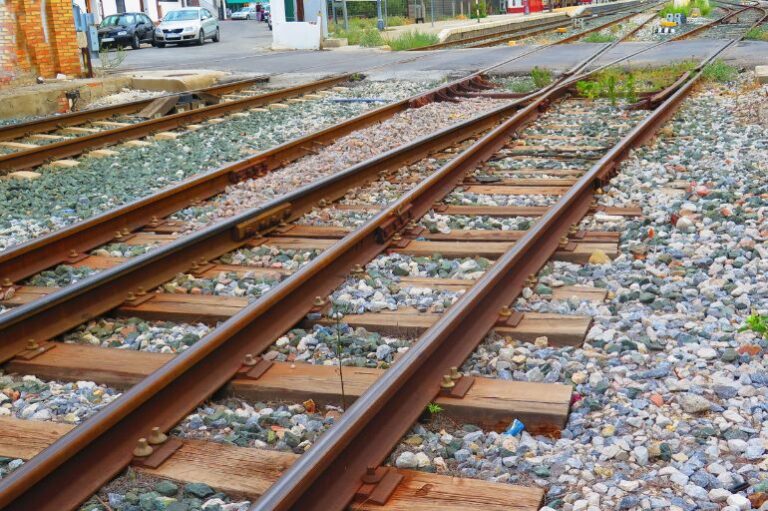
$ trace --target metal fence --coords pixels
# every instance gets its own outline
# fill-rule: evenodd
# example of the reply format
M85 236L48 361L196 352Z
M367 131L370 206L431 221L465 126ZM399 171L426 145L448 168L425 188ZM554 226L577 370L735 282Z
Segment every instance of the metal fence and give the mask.
M429 23L434 15L434 21L449 19L462 15L468 17L474 12L475 6L474 0L382 0L382 13L384 17L401 17L408 18L412 21L422 21ZM349 18L362 18L377 19L377 9L376 0L346 0L346 7ZM506 12L506 5L505 0L479 0L489 14L497 14ZM334 9L337 18L341 20L344 12L341 0L329 0L328 5L329 18L334 19Z

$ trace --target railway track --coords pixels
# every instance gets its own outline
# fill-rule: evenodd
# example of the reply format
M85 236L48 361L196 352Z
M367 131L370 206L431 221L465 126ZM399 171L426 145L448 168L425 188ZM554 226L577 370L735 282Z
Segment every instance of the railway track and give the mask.
M134 444L154 426L165 432L199 402L240 373L233 385L240 392L293 398L295 387L280 382L288 367L252 359L298 322L345 323L412 335L409 350L387 370L352 377L358 399L304 456L272 457L253 449L239 453L268 467L261 483L270 487L255 506L260 509L341 509L356 496L365 500L387 497L387 485L406 506L427 501L439 506L439 495L425 495L424 484L434 485L452 499L469 494L494 496L493 504L535 509L541 500L542 491L485 483L458 488L449 479L377 467L435 394L454 416L484 413L496 424L524 416L532 429L554 432L563 424L570 400L570 388L542 389L560 397L543 408L513 397L521 391L498 383L451 377L450 366L458 366L491 329L529 340L548 334L552 343L578 343L588 325L588 318L543 318L513 312L508 306L551 256L581 262L597 248L610 253L615 235L572 229L592 210L595 190L615 172L617 163L634 147L651 137L695 84L705 63L647 116L614 111L608 105L595 126L583 123L595 113L580 100L569 98L568 91L577 78L569 78L519 104L514 115L487 114L460 128L450 127L399 150L392 151L274 201L257 210L164 245L124 266L105 271L98 280L76 285L68 298L80 295L79 302L47 298L0 317L3 357L14 371L59 377L76 374L115 385L136 383L124 396L75 430L45 430L49 440L65 435L1 483L0 503L8 509L60 509L74 506L131 461ZM481 255L494 262L473 278L451 278L441 282L407 281L402 286L446 290L442 303L455 301L442 316L407 309L388 314L346 310L341 296L351 283L370 280L370 272L384 250L397 257L426 257L437 252L456 259ZM84 319L116 307L125 313L177 319L207 318L225 323L178 356L160 358L122 350L76 349L44 343ZM203 281L226 271L270 282L269 291L248 306L247 300L197 300L192 293L175 302L168 293L147 292L182 270ZM233 250L269 246L282 250L316 251L301 268L268 276L262 267L225 268L216 259ZM474 229L452 236L429 231L427 214L453 218L488 216L500 218L534 217L533 227L500 232ZM302 395L323 387L326 399L339 402L335 371L317 367ZM155 443L158 453L176 448L165 463L205 446L172 440ZM327 224L331 209L362 226L351 232ZM482 406L482 392L505 398L502 410ZM378 207L368 196L344 197L355 185L381 197ZM142 243L161 234L151 229L133 241ZM607 210L610 215L637 215L637 209ZM12 421L4 429L12 435L26 426ZM609 132L593 145L594 129ZM592 290L568 290L572 293L600 295ZM451 396L472 383L464 397ZM552 128L566 134L552 138ZM261 374L249 380L251 370Z
M43 145L29 144L29 138L23 142L3 141L9 153L0 155L0 175L31 168L53 162L62 166L76 166L77 162L69 158L94 150L125 142L147 144L136 139L152 135L173 137L171 130L246 110L297 99L303 96L312 100L312 93L325 90L353 79L353 74L345 74L271 92L250 95L241 90L238 95L230 94L228 100L220 101L216 98L213 104L151 119L132 122L100 121L90 123L96 127L86 128L67 124L72 123L83 124L90 115L97 119L101 116L112 116L127 110L132 112L140 106L148 106L142 102L101 109L91 115L91 111L74 113L69 116L54 117L19 125L10 125L1 137L42 137L49 142ZM218 92L239 90L232 85L211 89ZM79 135L62 139L62 133ZM39 132L58 130L56 135ZM66 126L59 129L60 124Z
M562 28L570 27L574 24L574 19L569 19L553 21L544 19L527 27L510 30L503 32L472 37L454 41L449 41L415 49L410 51L424 51L458 47L467 48L475 48L493 46L506 43L511 40L517 41ZM611 18L618 13L623 13L636 10L637 6L628 7L621 6L593 16L586 16L577 19L587 19L587 25L591 25L606 18ZM616 19L612 19L606 23L601 23L598 28L588 27L588 31L578 33L585 35L593 30L598 30L622 21L628 15L624 15ZM570 41L565 39L559 43Z

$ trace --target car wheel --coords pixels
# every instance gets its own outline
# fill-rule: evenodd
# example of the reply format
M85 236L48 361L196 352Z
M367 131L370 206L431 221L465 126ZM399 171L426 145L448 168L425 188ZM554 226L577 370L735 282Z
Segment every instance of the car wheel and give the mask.
M215 33L212 39L214 43L215 42L219 42L220 40L220 30L221 29L217 28Z
M141 44L140 40L137 34L134 34L131 41L131 48L135 50L140 48Z
M195 43L195 44L199 46L203 45L205 41L204 33L205 32L201 29L199 33L198 38Z

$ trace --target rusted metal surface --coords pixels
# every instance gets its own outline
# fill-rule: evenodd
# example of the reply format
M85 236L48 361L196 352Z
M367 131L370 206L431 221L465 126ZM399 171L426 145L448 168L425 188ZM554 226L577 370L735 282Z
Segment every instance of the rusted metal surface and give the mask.
M378 228L407 210L410 217L420 216L461 181L468 170L491 157L523 123L535 119L540 111L535 101L505 122L356 231L343 238L284 281L112 403L0 482L0 508L11 510L59 511L73 508L131 461L136 439L146 437L153 426L166 431L199 403L241 370L246 355L261 352L314 306L314 297L328 295L354 266L368 261L388 246ZM657 116L631 132L619 145L608 153L509 251L428 332L349 409L343 417L254 507L261 509L343 509L355 495L369 466L377 465L438 390L441 376L452 366L457 366L497 320L499 308L509 305L527 280L559 246L561 236L590 209L593 184L614 168L619 158L633 145L650 136L700 76L700 72L653 114ZM314 192L316 199L343 192L346 176L335 176L302 191L306 195L293 197L291 209ZM570 82L549 90L539 102L548 102L566 92ZM177 258L190 243L188 238L163 254L170 259ZM208 241L231 232L210 228L195 242ZM137 268L149 264L149 253L133 263ZM446 134L444 140L459 140L467 134ZM231 228L249 217L240 217L227 224ZM409 155L400 153L398 165L408 160ZM436 144L435 139L421 141L421 145ZM267 211L278 204L272 202L260 211Z
M74 156L88 150L106 146L149 135L153 133L175 129L181 126L245 109L264 105L332 86L349 80L353 75L345 74L297 86L232 101L221 103L132 124L122 127L41 146L37 148L12 153L0 156L0 174L32 167L43 164L51 160Z
M126 115L138 112L157 98L151 98L117 105L68 113L27 122L0 127L0 141L11 140L33 134L49 132L65 126L73 126L118 115ZM186 92L184 94L206 93L220 95L232 92L267 81L268 77L259 77L246 80L242 80Z
M517 110L516 103L512 102L464 122L449 127L387 152L272 201L264 205L137 257L117 267L104 271L29 304L0 316L0 361L6 360L14 355L29 338L48 339L121 304L129 293L139 288L151 289L190 267L194 262L213 259L240 246L245 241L235 234L242 231L254 219L264 220L263 215L290 204L290 214L282 219L289 221L300 217L322 199L330 200L343 196L350 187L378 176L381 171L398 167L419 159L434 151L471 137L477 132L489 129ZM261 231L257 224L252 233ZM105 237L111 234L112 230L104 232ZM265 225L265 231L275 227Z
M558 247L559 239L589 211L595 185L608 178L620 160L632 149L652 137L658 128L673 115L677 107L701 76L704 66L737 41L732 41L719 49L699 67L699 72L605 155L501 258L394 365L347 410L339 422L316 442L251 509L255 510L343 510L354 496L367 467L380 464L421 413L428 402L439 392L441 375L451 366L459 366L480 342L498 319L498 311L512 302L523 288L527 275L536 274ZM504 134L503 126L484 137L478 144L498 145L494 138Z

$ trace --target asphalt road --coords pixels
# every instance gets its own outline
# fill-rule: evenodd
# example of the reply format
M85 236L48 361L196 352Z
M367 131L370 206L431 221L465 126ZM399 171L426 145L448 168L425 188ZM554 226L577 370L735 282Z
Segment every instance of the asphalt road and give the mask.
M147 69L167 69L194 68L217 69L243 59L251 59L256 55L268 52L272 41L272 37L266 23L253 20L235 21L220 21L221 39L217 44L208 39L203 46L189 45L170 45L163 48L154 48L148 44L143 44L139 50L127 50L125 59L117 70L124 71Z
M218 43L208 41L202 46L171 46L161 49L145 45L139 50L128 50L126 58L114 72L154 69L205 69L226 71L238 74L301 74L312 76L351 72L366 72L373 77L386 78L439 79L448 75L461 75L501 63L497 71L503 74L528 73L534 66L545 67L555 72L568 70L594 52L598 44L580 43L552 47L524 56L533 48L525 46L461 49L427 52L394 52L371 49L347 48L330 51L270 51L271 33L266 24L254 21L225 21L221 23L222 41ZM689 59L700 59L709 55L727 41L703 39L681 41L650 50L633 57L628 61L631 66L648 66ZM729 50L724 59L730 63L743 66L768 65L768 42L746 41ZM604 64L653 44L633 42L620 44L601 58L596 64Z

